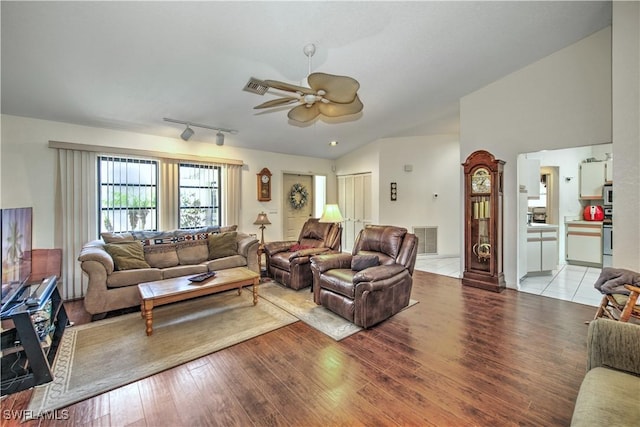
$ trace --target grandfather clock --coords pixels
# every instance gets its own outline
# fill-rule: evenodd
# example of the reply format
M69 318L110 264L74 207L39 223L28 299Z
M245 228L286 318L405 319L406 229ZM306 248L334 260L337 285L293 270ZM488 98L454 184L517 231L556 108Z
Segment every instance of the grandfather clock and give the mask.
M500 292L505 289L505 285L503 269L503 173L504 161L495 159L493 155L483 150L478 150L468 156L466 162L462 164L464 172L465 201L464 205L465 231L465 263L462 284L493 291Z

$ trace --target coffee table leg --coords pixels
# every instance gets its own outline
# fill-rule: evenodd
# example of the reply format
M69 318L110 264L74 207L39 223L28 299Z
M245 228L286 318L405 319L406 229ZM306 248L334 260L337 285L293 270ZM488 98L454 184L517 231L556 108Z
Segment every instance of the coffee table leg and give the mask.
M153 330L152 327L153 319L152 315L153 305L153 301L149 300L144 300L142 304L143 304L143 312L145 320L146 330L146 335L148 336L152 335Z
M259 278L256 278L253 283L252 289L253 293L253 305L256 305L258 301L258 290Z

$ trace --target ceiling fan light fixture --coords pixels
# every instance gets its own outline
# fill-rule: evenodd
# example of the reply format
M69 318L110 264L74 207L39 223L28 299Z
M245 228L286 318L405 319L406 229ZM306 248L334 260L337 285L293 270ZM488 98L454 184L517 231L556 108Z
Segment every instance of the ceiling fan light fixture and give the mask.
M193 136L194 132L189 126L187 123L187 126L185 130L181 133L180 137L185 141L187 141Z
M223 133L220 131L218 131L216 135L216 145L220 146L224 145L224 141L225 137Z

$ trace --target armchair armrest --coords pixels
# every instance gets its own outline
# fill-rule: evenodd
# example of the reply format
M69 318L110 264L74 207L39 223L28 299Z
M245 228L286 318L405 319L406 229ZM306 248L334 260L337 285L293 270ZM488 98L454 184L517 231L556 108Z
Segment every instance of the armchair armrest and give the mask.
M327 254L316 255L311 258L311 262L313 267L320 273L324 272L331 269L341 269L350 268L351 264L352 255L347 253L333 253Z
M299 242L295 241L280 241L278 242L270 242L264 244L264 250L267 255L275 254L281 252L288 251L290 247Z
M367 268L355 274L353 280L354 285L363 282L373 282L382 281L394 277L406 269L406 267L401 264L391 264L389 265L381 265Z
M587 362L587 371L596 367L602 366L632 373L636 375L640 375L640 325L622 322L599 318L589 323L587 346L588 357Z

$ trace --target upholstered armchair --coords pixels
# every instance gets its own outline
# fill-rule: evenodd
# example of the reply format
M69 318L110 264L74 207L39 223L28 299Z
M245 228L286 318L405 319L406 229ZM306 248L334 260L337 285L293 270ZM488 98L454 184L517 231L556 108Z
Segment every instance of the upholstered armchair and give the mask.
M409 304L412 285L412 276L417 256L417 237L404 228L392 226L368 225L357 236L351 255L347 253L323 254L315 256L311 260L312 265L314 301L359 326L368 328L394 315Z
M338 224L332 223L320 223L318 219L312 218L305 222L302 228L297 241L281 241L265 243L264 247L268 275L284 285L296 290L310 286L312 282L312 276L310 266L310 258L315 255L326 252L337 251L340 243L341 235Z

